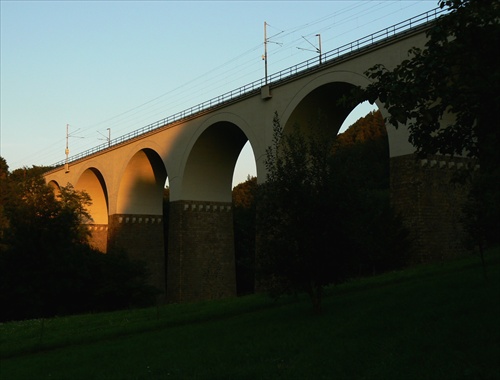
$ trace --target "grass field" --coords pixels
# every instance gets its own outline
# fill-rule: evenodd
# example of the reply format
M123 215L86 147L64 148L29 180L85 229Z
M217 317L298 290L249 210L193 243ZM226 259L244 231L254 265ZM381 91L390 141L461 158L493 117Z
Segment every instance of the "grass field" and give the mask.
M325 312L319 316L312 315L310 302L305 296L291 297L275 302L262 294L233 299L193 304L169 305L156 308L0 324L1 347L0 378L4 380L19 379L500 379L500 250L496 249L487 254L486 280L478 257L470 257L446 263L423 266L370 278L353 281L327 290L324 302Z

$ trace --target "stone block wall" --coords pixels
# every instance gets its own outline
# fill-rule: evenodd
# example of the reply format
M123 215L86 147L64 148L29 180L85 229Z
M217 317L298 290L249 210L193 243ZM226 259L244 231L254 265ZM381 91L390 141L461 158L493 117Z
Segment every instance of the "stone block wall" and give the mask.
M391 184L390 182L391 203L395 210L400 213L406 226L410 231L410 236L413 244L411 257L414 263L427 262L451 257L465 253L463 243L464 233L461 221L462 217L462 209L468 193L468 186L454 180L461 171L466 170L471 171L475 170L474 164L470 159L444 156L430 156L426 159L418 159L414 154L391 158L390 162Z
M107 252L108 228L108 224L91 224L88 228L90 232L90 245L95 249L103 253Z
M170 202L170 212L167 285L167 301L172 302L181 302L222 298L236 295L236 285L232 204L222 202L180 201Z
M130 215L116 214L109 217L108 246L108 250L115 249L123 249L130 258L144 261L150 274L150 284L159 290L163 294L159 297L164 299L165 293L165 261L163 227L163 215Z

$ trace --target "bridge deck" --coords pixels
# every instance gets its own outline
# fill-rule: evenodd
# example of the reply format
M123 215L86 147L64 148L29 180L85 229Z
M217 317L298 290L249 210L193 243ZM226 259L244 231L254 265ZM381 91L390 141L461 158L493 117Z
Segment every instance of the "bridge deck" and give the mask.
M312 58L263 78L257 80L172 115L113 139L108 142L99 145L53 164L55 170L67 163L73 163L93 155L122 145L143 137L151 133L155 133L166 128L171 128L182 122L258 94L263 86L267 85L275 87L281 85L297 78L339 63L350 58L354 55L362 53L411 34L419 32L423 29L429 28L436 19L445 13L444 9L437 8L429 11L349 43L324 53L320 57Z

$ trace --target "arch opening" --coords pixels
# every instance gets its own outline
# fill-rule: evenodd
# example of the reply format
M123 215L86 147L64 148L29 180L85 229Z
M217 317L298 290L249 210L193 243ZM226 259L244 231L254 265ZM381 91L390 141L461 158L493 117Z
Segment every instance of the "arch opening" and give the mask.
M254 152L251 144L249 140L248 140L243 147L240 153L236 162L233 177L232 183L233 187L245 182L250 177L257 177L256 161Z
M367 101L363 101L365 102L360 103L355 107L352 110L345 119L340 128L337 134L343 133L352 125L361 118L366 116L371 112L375 112L379 110L376 104L371 104Z
M151 149L143 149L134 154L128 163L121 179L117 199L117 214L160 215L163 213L163 193L167 175L165 167L161 158L156 152Z
M342 103L340 101L344 95L348 95L354 85L344 82L330 82L314 89L305 96L294 109L284 125L284 130L286 134L294 127L299 128L303 133L308 134L314 133L326 136L331 136L337 134L346 118L352 110L353 107Z
M56 198L60 195L60 186L56 181L52 180L48 182L48 187L49 185L52 189Z
M78 180L75 187L76 190L83 190L90 196L92 204L87 209L92 219L89 224L91 234L90 239L90 244L98 250L104 253L108 251L107 242L108 236L109 212L108 193L105 181L100 171L95 168L87 168L82 174Z
M201 134L190 152L186 165L182 185L183 199L187 200L200 201L231 202L231 194L233 175L236 163L242 149L248 139L242 130L237 126L230 122L217 122L209 127Z
M311 208L318 207L314 215L321 215L320 209L333 217L323 223L329 230L328 235L345 239L345 252L351 251L347 260L352 267L345 271L353 271L347 275L380 271L387 269L395 260L388 254L393 254L388 247L378 251L377 247L382 246L377 238L385 236L377 228L382 227L391 228L392 222L389 205L389 159L388 140L385 125L380 113L374 114L377 107L364 103L354 106L340 103L339 100L350 92L354 85L342 82L332 82L316 88L303 97L291 112L289 117L283 125L285 134L298 130L300 137L315 137L311 141L316 142L318 136L333 144L324 147L333 154L329 161L329 185L335 182L335 186L323 186L329 190L329 194L323 194L325 202L311 203ZM337 223L336 218L346 221L344 225L355 226L351 231L341 223ZM303 171L304 175L310 176L309 181L314 173ZM342 137L338 137L339 132L344 132ZM345 131L356 122L353 128Z
M76 190L84 190L91 198L92 204L89 206L88 211L92 218L92 224L108 225L108 195L106 185L102 174L95 168L87 168L82 174L78 180L75 187Z

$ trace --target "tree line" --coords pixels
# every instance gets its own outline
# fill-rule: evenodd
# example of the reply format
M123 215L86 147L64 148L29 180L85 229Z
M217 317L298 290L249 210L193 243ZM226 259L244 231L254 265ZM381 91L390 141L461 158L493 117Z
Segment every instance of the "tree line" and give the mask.
M77 313L105 311L151 304L155 301L156 290L147 285L147 275L144 263L130 261L124 252L110 252L104 255L90 246L87 225L91 218L87 211L92 199L85 192L77 191L70 185L60 188L57 195L52 187L46 184L42 175L48 168L36 167L19 169L9 172L7 162L0 156L0 305L0 321L47 317Z

